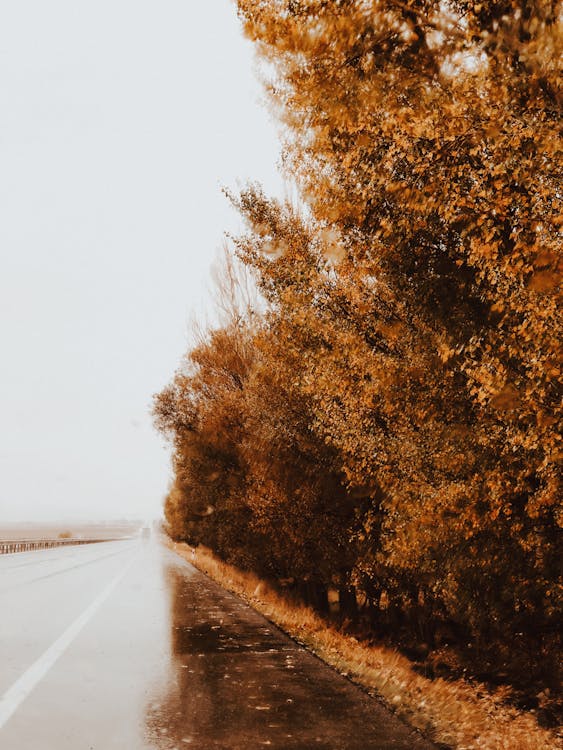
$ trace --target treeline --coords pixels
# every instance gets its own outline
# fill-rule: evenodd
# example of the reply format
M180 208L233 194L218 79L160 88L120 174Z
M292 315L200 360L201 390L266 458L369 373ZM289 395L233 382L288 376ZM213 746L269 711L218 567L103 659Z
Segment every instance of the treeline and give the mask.
M284 167L299 188L301 205L269 199L256 185L231 198L247 222L247 232L233 241L235 256L259 289L260 303L241 303L234 260L228 262L223 292L234 303L225 324L207 332L187 356L171 385L156 398L157 426L173 438L175 481L166 502L166 517L172 537L206 545L232 563L293 585L317 610L327 609L326 589L339 588L341 606L353 619L359 602L374 631L403 628L430 645L445 631L477 651L498 671L523 672L555 684L560 645L562 512L558 466L561 456L561 318L558 306L561 277L561 93L558 72L563 34L560 3L543 0L440 1L436 0L238 0L240 18L272 76L268 87L275 110L285 126Z

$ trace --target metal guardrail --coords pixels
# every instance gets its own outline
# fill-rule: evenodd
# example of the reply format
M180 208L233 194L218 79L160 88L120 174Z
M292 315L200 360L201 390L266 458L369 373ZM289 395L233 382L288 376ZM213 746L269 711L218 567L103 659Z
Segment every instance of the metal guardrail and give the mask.
M0 540L0 554L5 554L43 549L62 546L88 544L112 541L111 539L90 539L65 538L61 539L42 539L24 540Z

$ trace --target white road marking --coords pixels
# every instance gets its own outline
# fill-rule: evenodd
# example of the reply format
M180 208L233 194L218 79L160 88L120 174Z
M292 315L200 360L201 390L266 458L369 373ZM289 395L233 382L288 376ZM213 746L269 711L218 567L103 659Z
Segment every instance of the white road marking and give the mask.
M120 572L101 592L87 608L39 658L33 663L5 693L0 700L0 729L3 727L36 686L43 678L76 637L81 630L109 596L126 574L136 558L136 556L131 559Z

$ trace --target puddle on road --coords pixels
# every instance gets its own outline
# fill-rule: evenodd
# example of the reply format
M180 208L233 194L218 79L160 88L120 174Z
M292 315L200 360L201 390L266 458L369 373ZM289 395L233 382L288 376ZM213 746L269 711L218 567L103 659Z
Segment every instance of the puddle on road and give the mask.
M147 706L145 723L146 737L150 747L160 750L177 750L183 748L243 750L263 746L288 750L335 750L362 750L392 748L410 750L416 747L411 738L406 743L388 742L377 704L267 624L261 616L200 574L186 575L184 566L169 564L165 573L170 599L170 677L161 695L152 697Z
M270 644L264 644L262 640L250 641L241 641L239 633L235 623L226 623L222 625L212 625L207 622L199 622L191 626L176 626L172 633L175 654L207 654L217 652L226 652L239 653L243 651L271 651Z

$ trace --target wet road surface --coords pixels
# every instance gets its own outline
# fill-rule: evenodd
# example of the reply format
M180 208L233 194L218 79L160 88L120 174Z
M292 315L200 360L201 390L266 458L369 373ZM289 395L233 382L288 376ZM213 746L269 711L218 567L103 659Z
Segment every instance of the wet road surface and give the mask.
M431 746L385 711L379 704L281 633L265 619L154 540L132 540L0 556L0 747L4 750L167 750L184 748L242 750L265 747L288 750L430 750Z

